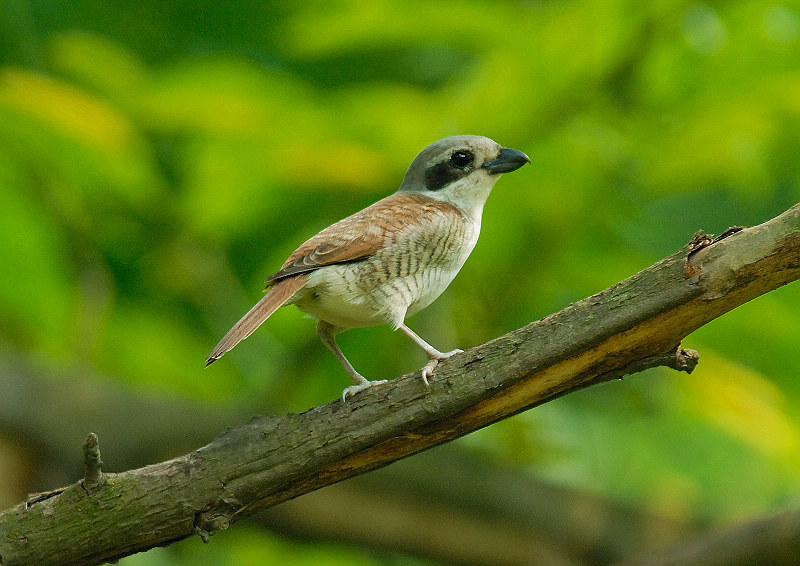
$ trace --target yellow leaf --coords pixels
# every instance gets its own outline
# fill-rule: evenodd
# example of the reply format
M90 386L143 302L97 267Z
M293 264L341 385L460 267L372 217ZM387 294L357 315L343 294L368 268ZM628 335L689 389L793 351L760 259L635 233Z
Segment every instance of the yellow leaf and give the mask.
M86 144L103 150L115 152L124 149L133 142L133 129L125 117L106 103L72 86L30 71L21 69L8 68L0 71L0 102L33 116L70 137L76 138Z
M769 456L784 459L797 459L800 445L797 426L787 413L788 400L782 391L761 374L724 358L704 352L702 378L696 374L683 380L692 408L708 421L742 442Z

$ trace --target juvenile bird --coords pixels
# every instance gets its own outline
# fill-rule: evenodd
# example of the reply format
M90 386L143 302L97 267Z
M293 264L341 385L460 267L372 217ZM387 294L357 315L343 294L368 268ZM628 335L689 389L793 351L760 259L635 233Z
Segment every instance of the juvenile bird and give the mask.
M335 335L347 329L387 324L401 330L425 351L429 361L420 371L425 384L438 362L462 351L439 352L404 324L405 319L432 303L453 280L476 244L479 234L483 207L500 174L513 171L530 162L528 156L517 150L503 147L483 136L461 135L442 139L423 149L412 162L398 190L364 209L324 229L304 243L291 254L278 271L267 277L267 294L234 325L211 352L206 360L208 366L253 332L280 306L293 304L316 319L318 337L344 367L354 384L344 389L342 399L386 380L369 381L356 371L336 344Z

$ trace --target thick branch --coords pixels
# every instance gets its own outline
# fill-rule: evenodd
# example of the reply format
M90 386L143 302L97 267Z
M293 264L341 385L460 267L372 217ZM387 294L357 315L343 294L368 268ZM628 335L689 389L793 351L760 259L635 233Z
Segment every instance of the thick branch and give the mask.
M93 564L160 545L197 533L204 537L260 507L269 506L442 443L584 386L617 377L636 368L638 362L674 352L683 337L707 322L757 296L800 278L800 208L799 204L782 215L760 226L733 232L719 240L700 241L603 292L572 305L561 311L441 363L427 390L415 374L406 375L386 385L367 390L344 403L336 401L301 414L281 418L257 417L244 425L228 431L203 448L170 461L119 474L103 473L104 483L91 495L78 484L34 502L21 504L0 514L0 564Z
M272 507L247 518L280 534L306 541L332 540L384 552L405 553L443 564L481 564L485 566L510 566L530 564L535 556L541 564L594 564L601 557L620 559L645 553L678 540L695 531L694 525L666 518L573 488L565 488L532 478L525 470L476 456L452 442ZM182 452L181 447L201 444L215 422L217 431L253 412L241 406L245 399L234 403L236 413L210 409L200 401L194 406L176 404L176 399L165 396L143 398L115 379L91 378L91 392L82 393L88 380L66 373L54 379L42 376L20 359L10 362L13 369L0 367L4 395L0 396L0 435L4 429L21 443L19 451L37 456L26 475L32 486L65 485L78 472L75 439L91 428L101 431L105 445L113 446L113 464L118 469L128 469L158 460L167 451ZM148 422L167 412L171 417L160 425L150 422L150 430L158 430L158 445L146 441L148 429L132 432L127 415L148 415ZM10 389L24 389L22 382L37 394L6 396ZM437 523L436 537L423 525ZM76 415L74 406L93 408ZM46 470L47 477L35 479L37 470ZM112 406L113 412L97 411ZM596 526L587 530L587 520Z

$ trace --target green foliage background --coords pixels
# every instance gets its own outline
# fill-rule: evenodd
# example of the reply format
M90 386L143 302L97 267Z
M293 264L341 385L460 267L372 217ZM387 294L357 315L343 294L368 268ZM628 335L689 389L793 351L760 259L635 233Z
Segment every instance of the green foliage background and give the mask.
M410 1L202 2L2 0L0 15L0 357L27 364L56 381L66 372L125 382L133 395L195 400L222 408L240 404L277 415L334 400L348 380L336 361L316 340L312 322L292 308L282 309L261 330L206 371L203 358L224 332L259 298L263 280L308 235L395 190L414 154L437 138L460 133L482 134L530 154L533 164L500 180L485 210L482 240L458 278L438 302L411 320L411 326L442 350L475 345L561 308L623 279L684 245L699 228L717 234L729 226L762 223L800 200L800 5L766 0L719 2L605 0L447 3ZM701 363L692 377L659 370L569 396L463 439L462 447L560 484L586 489L682 520L718 523L793 505L800 490L800 287L795 284L746 305L696 332L684 344L701 352ZM208 548L190 544L122 560L122 564L192 564L208 551L219 564L256 564L316 551L316 563L365 564L374 560L356 552L300 550L245 528ZM370 378L389 378L422 366L423 356L404 336L380 328L350 331L339 342L356 367ZM28 490L57 487L18 485L7 495L9 505Z

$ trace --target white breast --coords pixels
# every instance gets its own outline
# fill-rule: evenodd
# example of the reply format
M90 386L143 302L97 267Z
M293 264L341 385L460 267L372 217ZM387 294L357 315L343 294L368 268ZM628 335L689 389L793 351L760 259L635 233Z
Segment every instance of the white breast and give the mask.
M308 285L292 300L301 310L342 329L387 324L397 327L404 319L431 304L447 287L456 276L477 242L480 224L460 216L443 218L436 222L399 231L382 250L363 261L321 267L310 274Z

